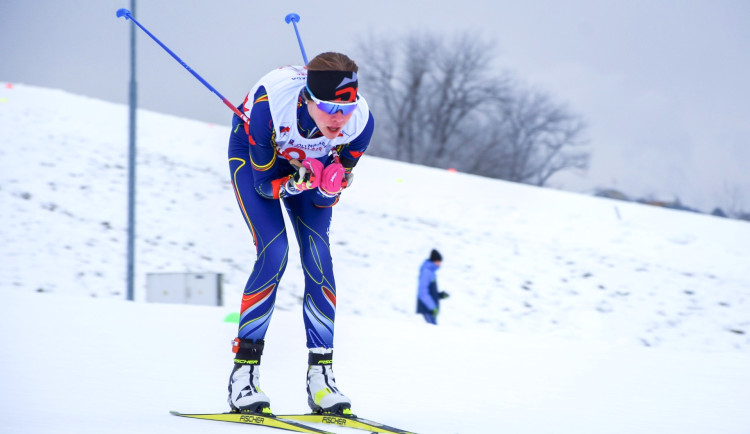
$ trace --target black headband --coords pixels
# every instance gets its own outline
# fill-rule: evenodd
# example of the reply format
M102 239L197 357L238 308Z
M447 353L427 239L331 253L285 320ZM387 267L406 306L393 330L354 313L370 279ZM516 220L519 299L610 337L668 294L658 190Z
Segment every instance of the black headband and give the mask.
M330 71L308 70L307 85L310 91L317 99L325 101L352 102L356 101L357 97L358 83L356 72L350 71Z

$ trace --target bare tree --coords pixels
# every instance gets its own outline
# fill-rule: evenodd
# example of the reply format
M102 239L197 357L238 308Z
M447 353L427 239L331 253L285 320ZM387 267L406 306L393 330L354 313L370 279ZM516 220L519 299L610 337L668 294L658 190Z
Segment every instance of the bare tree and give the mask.
M493 77L489 69L491 44L480 43L465 33L447 42L440 36L414 34L395 40L370 39L360 44L359 62L364 72L361 76L363 90L379 120L378 141L382 148L370 150L375 154L415 163L434 165L449 159L464 120L507 92L505 80Z
M438 167L453 167L470 173L543 186L553 174L562 170L587 168L588 153L582 149L585 144L580 137L585 124L563 106L555 104L543 93L521 89L506 73L493 71L492 62L493 44L482 41L467 33L449 39L429 34L413 33L401 39L379 39L372 37L359 44L362 88L378 121L375 140L370 152L379 156Z
M473 120L480 116L482 111L489 109L492 105L505 100L509 89L507 79L493 77L490 69L492 44L479 42L467 34L463 34L453 40L452 44L442 45L443 49L434 51L433 58L434 65L431 71L432 82L435 88L428 96L427 103L428 118L426 123L431 139L425 148L424 164L438 166L449 164L459 156L464 155L462 142L466 140L467 132L474 131Z
M499 101L494 108L494 119L483 140L477 142L474 151L482 157L474 159L467 170L472 173L499 178L511 181L543 186L553 174L564 170L585 170L588 166L589 154L585 147L586 143L581 137L585 124L579 117L573 114L564 106L555 104L547 94L537 91L521 89L517 87L512 98Z
M729 217L747 220L750 213L744 210L747 209L745 196L745 192L739 184L733 184L725 180L723 183L723 190L719 197L720 204L724 209Z
M372 110L378 113L378 124L387 126L376 129L379 144L390 142L391 146L377 146L371 148L370 153L400 160L413 161L414 153L409 147L396 145L402 143L412 143L419 138L417 128L420 122L417 118L421 113L417 110L420 105L419 99L429 63L422 60L427 57L427 47L423 45L410 46L408 39L400 51L410 52L412 56L404 56L394 60L394 52L397 52L396 43L391 40L376 40L371 37L369 41L361 44L363 54L358 55L360 66L365 65L366 74L360 74L362 83L366 83L366 92ZM401 69L411 72L403 75ZM404 62L403 67L398 62Z

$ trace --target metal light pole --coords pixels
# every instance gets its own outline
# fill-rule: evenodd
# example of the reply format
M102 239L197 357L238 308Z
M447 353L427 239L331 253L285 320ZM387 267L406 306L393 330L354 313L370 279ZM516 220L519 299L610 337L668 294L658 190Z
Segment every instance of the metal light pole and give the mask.
M136 30L135 25L132 25L130 31L130 71L129 94L129 142L128 187L128 214L127 218L128 222L127 247L127 298L130 302L134 300L134 279L135 257L135 223L136 171L136 118L137 96L136 71ZM130 5L130 10L135 13L136 0L131 0Z

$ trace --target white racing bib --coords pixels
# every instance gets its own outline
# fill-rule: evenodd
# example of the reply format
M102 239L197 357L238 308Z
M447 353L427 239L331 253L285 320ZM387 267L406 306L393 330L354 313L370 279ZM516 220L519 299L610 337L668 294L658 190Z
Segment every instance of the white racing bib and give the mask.
M293 158L301 161L307 158L322 158L328 156L334 147L348 143L360 135L365 128L369 117L369 110L366 100L360 94L357 107L349 120L335 139L329 139L322 137L311 139L305 138L299 133L297 115L297 103L300 92L306 84L307 74L306 68L298 66L286 66L270 72L260 79L249 93L253 96L261 85L266 89L275 131L276 153L288 160ZM253 101L248 99L244 107L246 114L250 111Z

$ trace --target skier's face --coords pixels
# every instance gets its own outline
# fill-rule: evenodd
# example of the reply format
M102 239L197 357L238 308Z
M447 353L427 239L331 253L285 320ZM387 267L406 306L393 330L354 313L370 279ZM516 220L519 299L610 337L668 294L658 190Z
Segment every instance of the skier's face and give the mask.
M342 114L340 111L333 114L329 114L319 109L314 101L308 99L307 104L308 111L310 115L315 122L318 128L326 138L331 139L338 137L342 129L352 116L353 112L346 115Z

